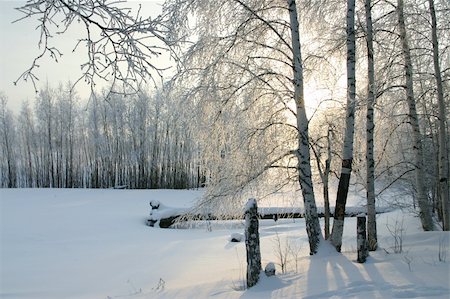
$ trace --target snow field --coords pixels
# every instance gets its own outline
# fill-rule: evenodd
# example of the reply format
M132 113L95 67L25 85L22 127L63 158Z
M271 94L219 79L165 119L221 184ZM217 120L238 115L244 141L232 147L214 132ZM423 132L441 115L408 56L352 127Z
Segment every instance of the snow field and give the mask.
M277 276L268 278L262 273L260 282L252 289L242 290L246 268L245 243L229 243L232 233L243 233L243 221L201 223L194 229L166 229L152 228L145 225L150 209L149 200L158 200L167 207L188 208L203 191L145 190L19 189L0 189L0 298L56 298L134 298L392 298L450 298L449 282L450 262L449 242L450 234L443 232L422 232L417 218L399 211L377 215L380 249L372 253L365 264L356 264L356 218L346 218L342 254L337 253L324 241L317 255L310 257L303 220L264 220L260 222L262 266L270 262L279 263L277 246L281 245L283 253L286 246L291 248L287 262L287 274L281 274L281 268L277 264ZM397 219L398 228L403 221L403 253L393 254L393 239L386 225L392 230ZM447 255L445 262L439 261L439 246Z

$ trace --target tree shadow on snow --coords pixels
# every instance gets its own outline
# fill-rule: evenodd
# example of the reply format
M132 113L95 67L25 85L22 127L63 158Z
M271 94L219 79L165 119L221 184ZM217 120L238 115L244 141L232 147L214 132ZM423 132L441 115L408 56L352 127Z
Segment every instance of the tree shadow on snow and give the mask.
M260 277L260 281L256 285L251 288L244 291L244 293L239 297L243 299L248 298L264 298L269 292L288 287L300 278L298 274L292 275L274 276L268 277L261 271Z
M344 254L336 252L334 248L326 241L324 241L318 254L313 256L309 257L309 266L306 279L308 280L306 284L305 298L311 299L316 298L328 298L334 296L353 296L363 292L378 292L380 285L387 285L383 277L378 271L375 265L371 261L370 256L365 264L360 264L356 262L356 252L350 254L355 256L353 260Z

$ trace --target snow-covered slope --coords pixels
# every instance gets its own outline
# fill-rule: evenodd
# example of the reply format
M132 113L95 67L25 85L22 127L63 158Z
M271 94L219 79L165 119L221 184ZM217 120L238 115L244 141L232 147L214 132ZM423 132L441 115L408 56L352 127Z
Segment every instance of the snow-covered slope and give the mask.
M366 264L356 264L355 218L348 218L345 223L343 254L338 254L324 242L318 254L310 258L303 220L263 220L260 225L262 260L264 266L269 262L279 263L277 247L289 248L286 274L281 274L277 264L277 276L266 278L263 274L260 283L250 290L242 290L245 273L245 243L230 243L230 234L242 232L242 221L202 223L195 229L167 229L151 228L145 225L149 210L149 200L158 200L166 206L186 208L200 195L202 191L136 190L0 189L0 298L100 298L279 298L450 298L449 274L450 270L449 233L439 232L421 232L419 219L399 211L378 215L378 226L381 249L371 254ZM397 221L397 228L403 221L403 254L393 254L394 239L387 228L393 229ZM445 262L439 261L439 242L447 255Z

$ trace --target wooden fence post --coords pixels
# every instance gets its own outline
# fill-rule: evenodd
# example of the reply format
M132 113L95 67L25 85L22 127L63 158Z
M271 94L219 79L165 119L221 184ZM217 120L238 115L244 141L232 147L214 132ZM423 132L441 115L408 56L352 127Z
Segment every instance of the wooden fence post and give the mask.
M368 256L368 246L366 228L366 217L364 216L358 216L357 219L357 251L358 253L357 262L362 263L366 262L365 261Z
M247 258L247 287L249 288L255 285L259 281L259 277L261 269L261 256L260 251L259 226L257 210L257 204L255 199L249 199L246 205L245 210L245 238Z

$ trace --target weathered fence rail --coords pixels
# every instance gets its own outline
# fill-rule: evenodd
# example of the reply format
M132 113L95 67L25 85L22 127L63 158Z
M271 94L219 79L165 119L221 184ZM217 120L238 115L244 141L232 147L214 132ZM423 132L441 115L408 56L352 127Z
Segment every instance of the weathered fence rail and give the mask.
M217 220L244 220L244 214L236 216L207 214L193 214L187 209L174 209L165 207L158 202L153 201L149 204L152 208L149 219L147 221L147 225L152 227L157 225L161 228L169 228L178 221L182 221L183 219L187 219L197 221L203 221L208 220L212 221ZM301 208L297 208L274 207L270 208L258 208L258 219L272 219L276 221L279 219L292 219L305 218ZM345 217L355 217L366 211L364 207L355 207L351 208L347 208ZM377 214L389 211L390 210L386 208L377 210ZM320 211L318 213L318 217L324 217L324 212ZM330 217L334 216L333 212L332 210Z

